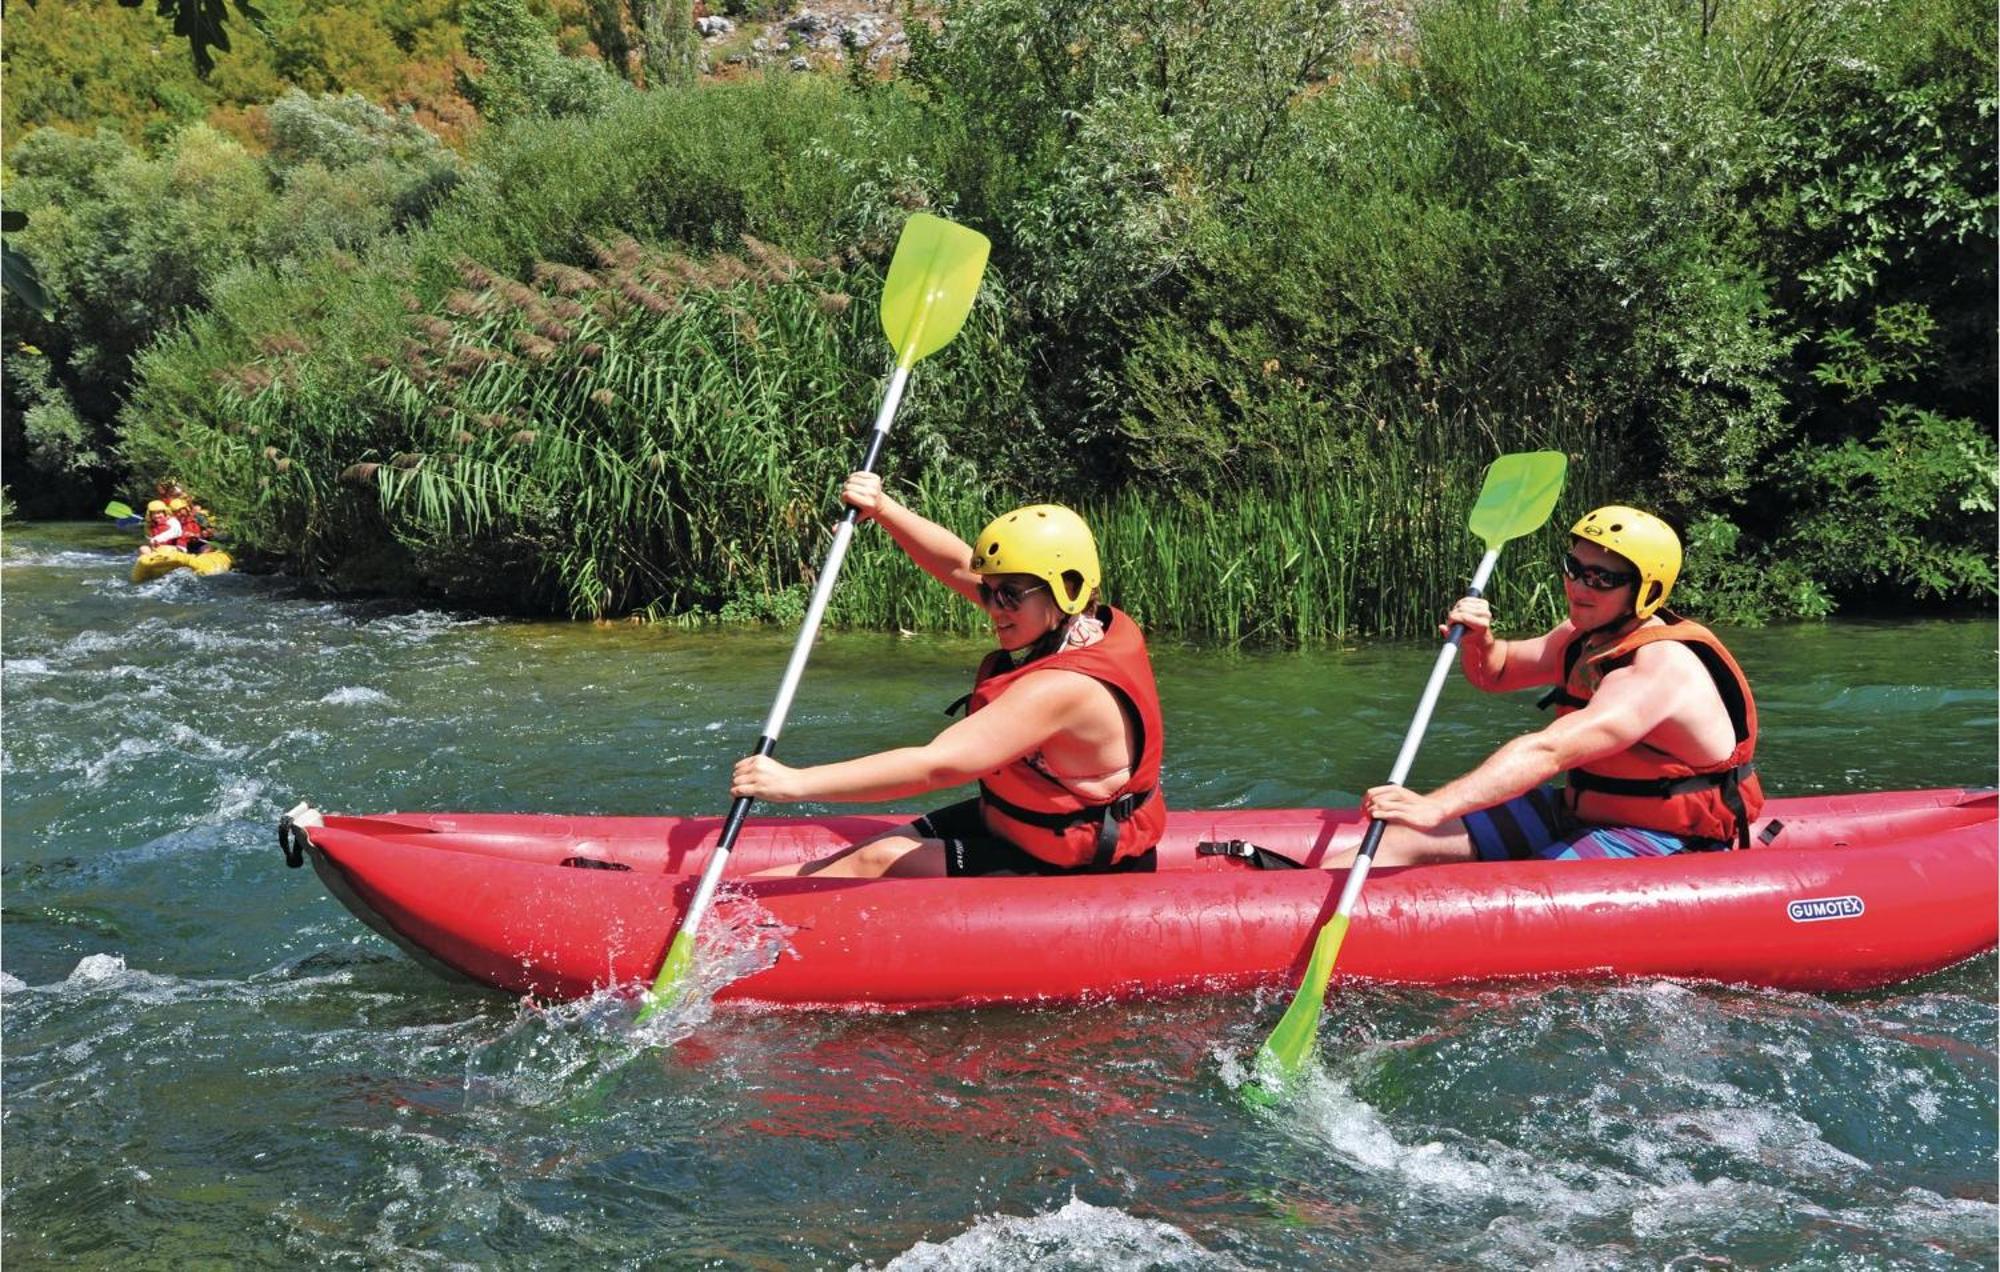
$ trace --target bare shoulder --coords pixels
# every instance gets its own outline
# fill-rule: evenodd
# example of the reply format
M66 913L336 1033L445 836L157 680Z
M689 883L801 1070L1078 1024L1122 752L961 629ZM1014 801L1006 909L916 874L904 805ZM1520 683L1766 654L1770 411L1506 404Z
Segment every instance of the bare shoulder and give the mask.
M1691 649L1681 642L1661 640L1648 643L1635 650L1627 671L1629 680L1641 680L1662 688L1690 682L1704 684L1709 683L1709 677L1700 659Z
M1102 696L1108 699L1111 692L1102 682L1082 672L1054 667L1034 670L1023 676L1010 693L1020 693L1024 700L1032 701L1045 708L1063 705L1085 705Z

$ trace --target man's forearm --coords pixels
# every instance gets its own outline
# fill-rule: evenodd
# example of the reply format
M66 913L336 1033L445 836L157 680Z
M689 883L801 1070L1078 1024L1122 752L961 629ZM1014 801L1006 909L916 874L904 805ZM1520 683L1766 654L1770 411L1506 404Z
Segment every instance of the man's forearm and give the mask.
M1563 770L1559 754L1539 733L1512 740L1501 747L1477 768L1437 789L1429 795L1452 819L1503 802L1550 781Z

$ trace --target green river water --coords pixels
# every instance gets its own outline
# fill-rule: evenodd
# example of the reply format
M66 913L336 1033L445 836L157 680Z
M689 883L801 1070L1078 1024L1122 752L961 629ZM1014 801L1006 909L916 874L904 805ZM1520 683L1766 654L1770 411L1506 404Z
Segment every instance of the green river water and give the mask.
M1318 1071L1277 1111L1248 1107L1232 1086L1285 1004L1282 996L896 1015L788 1012L696 1004L667 1046L636 1037L619 1000L536 1006L443 983L369 932L273 846L276 816L302 797L334 812L397 809L721 813L728 763L755 737L793 633L502 622L399 604L326 601L278 578L176 576L132 587L125 538L96 526L12 526L0 572L4 940L0 940L0 1258L8 1267L1039 1268L1992 1268L1996 1261L1996 966L1992 955L1890 991L1832 997L1656 982L1421 990L1343 986L1331 997ZM1775 795L1995 781L1995 623L1908 620L1730 633L1761 697L1765 781ZM1307 654L1243 654L1156 647L1169 727L1168 784L1177 807L1347 805L1388 770L1434 652L1415 644ZM785 736L786 759L819 760L928 737L981 651L971 642L830 633L816 653ZM1525 700L1483 697L1453 683L1416 765L1415 785L1443 779L1537 718Z

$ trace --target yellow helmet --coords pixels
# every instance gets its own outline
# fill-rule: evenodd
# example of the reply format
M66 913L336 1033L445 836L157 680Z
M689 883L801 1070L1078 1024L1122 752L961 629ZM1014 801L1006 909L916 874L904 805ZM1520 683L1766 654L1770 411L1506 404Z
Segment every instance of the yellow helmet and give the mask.
M1628 506L1608 505L1591 511L1571 527L1572 536L1589 539L1631 563L1640 574L1633 612L1640 620L1649 617L1664 604L1678 576L1682 561L1682 545L1675 531L1657 516Z
M1038 504L1020 508L996 518L981 531L973 546L972 568L982 575L1025 574L1047 581L1059 609L1068 616L1082 613L1100 584L1100 564L1093 535L1081 517L1071 510L1055 504Z
M176 497L169 501L169 509L176 512L185 509L189 506L189 502L186 498Z
M167 503L162 500L156 499L148 502L145 509L149 513L164 513L168 511Z

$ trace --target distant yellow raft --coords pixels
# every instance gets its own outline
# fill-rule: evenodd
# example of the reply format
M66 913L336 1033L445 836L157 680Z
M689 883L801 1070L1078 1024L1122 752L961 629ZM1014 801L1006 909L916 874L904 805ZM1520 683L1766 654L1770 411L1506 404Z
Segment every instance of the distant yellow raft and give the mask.
M160 577L175 569L184 567L200 575L212 575L230 571L233 562L226 552L215 549L200 554L190 553L176 547L142 549L129 576L134 584Z

